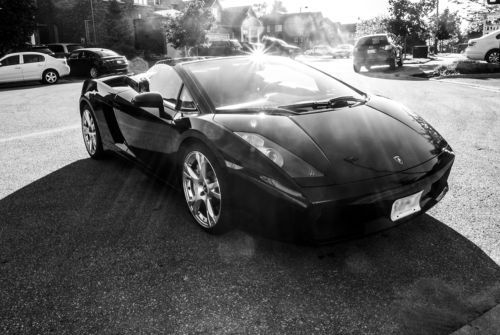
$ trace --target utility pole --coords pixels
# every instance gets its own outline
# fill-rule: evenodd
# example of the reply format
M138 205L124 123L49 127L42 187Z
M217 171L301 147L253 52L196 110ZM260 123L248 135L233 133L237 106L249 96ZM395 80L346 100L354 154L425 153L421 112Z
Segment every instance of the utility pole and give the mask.
M439 29L439 0L436 0L436 25L435 29L434 46L434 51L436 55L438 52L437 48L438 46L438 41L437 37Z
M90 0L91 14L93 30L94 40L94 44L97 44L96 37L95 21L94 16L93 4L93 0Z

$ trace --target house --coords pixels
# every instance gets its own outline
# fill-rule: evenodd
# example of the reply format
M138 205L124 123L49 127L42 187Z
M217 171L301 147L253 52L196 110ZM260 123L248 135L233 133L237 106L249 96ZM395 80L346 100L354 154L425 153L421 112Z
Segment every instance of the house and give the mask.
M221 40L236 39L240 41L251 42L259 42L263 30L263 26L261 22L257 17L252 7L253 6L242 6L223 8L218 0L207 1L206 4L211 10L214 17L215 21L211 29L207 34L207 40Z
M500 11L497 11L499 12L487 14L485 19L483 22L483 35L485 35L500 29Z

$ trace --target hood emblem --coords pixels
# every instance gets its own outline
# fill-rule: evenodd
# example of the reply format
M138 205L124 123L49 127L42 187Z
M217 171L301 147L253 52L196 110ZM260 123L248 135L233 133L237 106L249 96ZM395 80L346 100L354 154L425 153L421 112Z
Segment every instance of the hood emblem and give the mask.
M393 157L393 158L398 164L403 165L404 163L404 162L401 157L396 155L396 156Z

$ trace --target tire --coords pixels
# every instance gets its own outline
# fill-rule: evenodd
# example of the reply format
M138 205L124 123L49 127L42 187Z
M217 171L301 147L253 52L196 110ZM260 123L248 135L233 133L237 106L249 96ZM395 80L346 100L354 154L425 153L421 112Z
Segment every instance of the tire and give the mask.
M90 157L94 159L101 159L104 153L100 134L94 113L88 105L86 105L82 108L81 115L81 119L82 133L84 141L85 146Z
M485 59L488 63L492 63L496 64L500 63L500 49L493 49L489 51L488 51L485 57Z
M227 175L225 171L219 164L215 155L203 144L196 142L185 146L181 152L181 165L180 172L182 175L182 185L187 207L191 215L200 228L209 233L214 234L221 234L229 230L230 224L230 203L229 188L227 182ZM202 172L205 165L205 172Z
M396 68L397 63L396 58L392 58L394 59L391 59L389 64L390 70L395 70Z
M366 70L369 71L371 70L371 65L365 65Z
M353 67L354 72L359 73L360 71L361 66L355 63L354 62Z
M90 69L89 74L91 78L97 78L99 76L99 72L97 68L97 67L94 66Z
M397 65L398 67L402 67L403 65L403 59L401 55L397 63Z
M47 69L49 70L45 70L42 75L42 82L45 84L52 85L58 82L59 76L58 72L52 69Z

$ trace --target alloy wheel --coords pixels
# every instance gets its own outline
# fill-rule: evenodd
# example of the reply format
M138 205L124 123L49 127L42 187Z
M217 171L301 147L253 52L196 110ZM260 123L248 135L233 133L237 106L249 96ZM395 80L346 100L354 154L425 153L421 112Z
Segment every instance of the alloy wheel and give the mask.
M88 109L84 109L81 120L82 127L82 131L85 145L88 152L91 156L95 155L97 151L97 135L95 123L94 119L91 113Z
M494 51L490 53L488 57L488 62L491 63L499 63L500 59L500 51Z
M52 71L49 71L45 73L45 79L46 83L52 84L56 83L58 78L56 73Z
M183 164L183 175L182 175L184 194L190 211L197 222L204 228L209 229L214 227L218 222L221 216L222 200L219 181L212 165L206 156L202 153L198 151L191 151L185 156Z
M95 78L98 77L98 72L97 68L93 67L90 70L90 74L91 78Z

